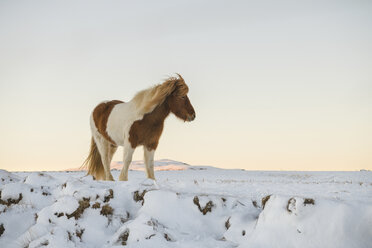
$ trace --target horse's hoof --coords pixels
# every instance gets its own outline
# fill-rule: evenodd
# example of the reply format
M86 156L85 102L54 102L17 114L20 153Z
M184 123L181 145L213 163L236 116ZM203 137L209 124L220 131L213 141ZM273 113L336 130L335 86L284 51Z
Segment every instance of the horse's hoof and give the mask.
M112 176L111 174L109 177L104 180L108 181L115 181Z
M128 178L126 178L119 176L119 181L128 181Z

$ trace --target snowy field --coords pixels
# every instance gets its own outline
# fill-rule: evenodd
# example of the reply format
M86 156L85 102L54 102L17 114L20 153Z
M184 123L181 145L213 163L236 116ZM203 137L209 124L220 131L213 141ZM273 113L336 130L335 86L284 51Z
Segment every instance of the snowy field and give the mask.
M118 182L94 181L82 171L64 172L8 172L0 169L0 247L64 247L117 247L121 246L142 248L151 247L213 248L248 247L338 247L353 248L372 247L372 171L352 172L285 172L226 170L203 166L192 166L169 160L157 161L156 182L146 179L142 164L138 162L134 163L127 182ZM119 170L113 170L113 175L116 180L119 175ZM112 167L119 168L121 163L115 163Z

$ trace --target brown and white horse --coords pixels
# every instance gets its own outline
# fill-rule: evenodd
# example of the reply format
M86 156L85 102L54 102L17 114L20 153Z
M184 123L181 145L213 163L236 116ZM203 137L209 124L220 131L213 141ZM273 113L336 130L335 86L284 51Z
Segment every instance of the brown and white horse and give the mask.
M154 153L158 145L159 139L163 130L164 120L171 112L184 121L191 121L195 119L195 112L187 95L188 91L188 87L179 73L178 78L172 77L160 84L148 89L138 92L131 101L125 103L118 100L109 101L101 103L94 109L90 119L90 123L92 134L90 152L84 164L88 167L88 174L92 175L95 179L114 180L110 171L110 164L113 156L118 146L124 146L123 162L124 164L118 180L128 181L128 168L132 160L132 156L136 146L144 146L144 159L148 178L155 179L154 174Z

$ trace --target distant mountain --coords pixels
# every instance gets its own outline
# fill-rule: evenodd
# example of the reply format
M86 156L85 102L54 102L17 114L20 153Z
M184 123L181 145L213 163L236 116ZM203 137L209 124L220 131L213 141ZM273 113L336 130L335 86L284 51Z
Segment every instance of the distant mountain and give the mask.
M184 170L188 169L190 165L186 163L181 162L168 159L162 159L160 160L155 160L154 163L154 170L157 171L161 171L180 170ZM135 170L144 171L145 169L144 161L142 160L138 160L140 161L132 161L129 168L131 170ZM121 170L123 166L123 162L121 161L112 161L111 166L110 166L112 170ZM81 168L69 168L71 169L66 169L66 171L82 171L87 169Z

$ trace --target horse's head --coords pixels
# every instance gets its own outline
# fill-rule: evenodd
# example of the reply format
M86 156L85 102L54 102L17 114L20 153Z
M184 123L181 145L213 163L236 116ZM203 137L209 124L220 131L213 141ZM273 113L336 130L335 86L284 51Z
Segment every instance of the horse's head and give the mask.
M187 95L188 91L188 88L183 79L179 74L179 79L175 81L176 86L174 91L169 95L167 100L170 111L174 114L179 118L185 121L193 121L195 118L195 112L193 107Z

